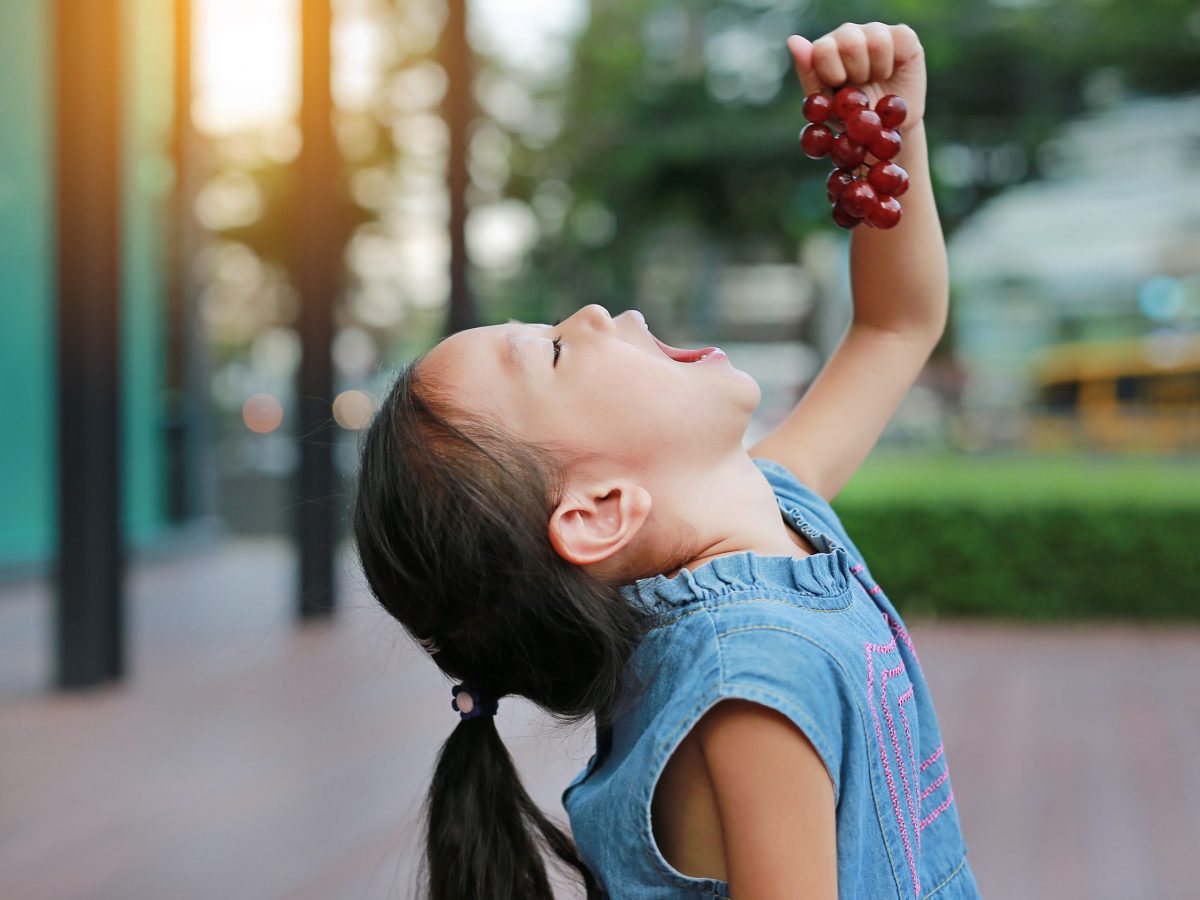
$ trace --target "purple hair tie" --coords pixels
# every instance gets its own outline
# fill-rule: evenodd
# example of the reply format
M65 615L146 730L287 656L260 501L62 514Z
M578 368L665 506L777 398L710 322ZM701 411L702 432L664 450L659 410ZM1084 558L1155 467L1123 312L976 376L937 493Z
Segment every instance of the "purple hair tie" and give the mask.
M463 683L452 686L452 708L460 713L460 720L464 720L477 717L485 714L494 715L498 712L498 701L486 701L478 690L473 689Z

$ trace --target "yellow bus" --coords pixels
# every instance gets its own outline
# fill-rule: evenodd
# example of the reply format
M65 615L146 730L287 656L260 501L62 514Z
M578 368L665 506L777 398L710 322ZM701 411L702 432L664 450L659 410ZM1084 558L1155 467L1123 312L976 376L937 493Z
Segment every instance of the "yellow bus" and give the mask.
M1027 434L1028 448L1043 451L1088 449L1177 453L1200 452L1200 331L1055 345L1036 352L1031 372L1035 391Z

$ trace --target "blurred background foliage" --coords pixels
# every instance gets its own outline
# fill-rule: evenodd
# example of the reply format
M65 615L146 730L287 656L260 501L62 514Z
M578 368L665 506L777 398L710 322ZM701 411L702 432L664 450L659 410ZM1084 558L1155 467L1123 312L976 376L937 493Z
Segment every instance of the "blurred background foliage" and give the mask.
M832 223L823 188L830 166L800 152L803 95L784 41L795 32L814 40L845 22L909 23L922 40L929 77L926 116L934 191L952 265L950 320L943 340L839 504L1000 503L1051 499L1072 508L1093 497L1198 505L1183 483L1200 480L1200 198L1200 8L1185 0L912 0L868 3L809 0L332 0L333 124L340 157L329 232L344 262L333 341L339 474L348 490L358 433L396 366L431 347L448 331L451 285L448 149L460 126L467 148L465 274L477 323L554 321L589 303L643 311L656 335L676 346L719 344L764 390L748 442L791 410L838 341L849 313L848 235ZM192 232L185 273L208 363L198 403L214 421L204 448L216 471L218 517L238 533L281 533L293 501L288 485L297 465L295 381L302 357L293 245L299 137L298 0L193 0L196 45L192 168L179 183L185 215L170 219L169 58L165 9L130 0L127 17L144 62L130 62L141 137L127 152L141 225L132 258L139 401L130 418L144 462L132 467L144 535L164 530L163 425L151 415L161 273L168 267L156 242L173 229ZM13 172L0 218L7 246L22 247L50 192L36 90L14 115ZM13 481L12 538L0 541L0 560L47 554L52 533L44 494L53 480L43 453L32 443L7 468L39 475ZM451 1L467 12L472 105L465 123L456 124L446 105L457 45L446 36ZM15 324L40 328L11 343L16 370L40 372L39 390L49 391L49 357L30 358L50 321L49 302ZM36 35L47 23L41 5L28 1L0 14L9 32ZM865 526L863 544L890 566L901 526ZM48 443L49 413L33 401L8 417ZM0 271L50 289L17 249ZM39 58L12 57L12 81L41 72Z
M589 4L585 27L571 39L566 70L547 73L478 47L471 193L477 202L519 199L536 217L538 238L517 272L498 279L476 270L474 281L485 320L548 320L593 301L617 310L636 305L638 255L670 226L681 227L710 253L732 260L790 260L807 235L832 229L823 193L828 164L804 158L798 147L803 98L783 40L793 32L815 39L845 21L907 22L919 32L930 76L926 120L931 148L969 156L1005 150L1007 162L949 182L934 171L939 210L947 237L985 201L1012 186L1042 176L1047 142L1066 119L1133 93L1174 94L1200 89L1200 11L1187 0L903 0L889 3L737 0L608 0ZM396 190L403 191L406 167L427 163L429 126L418 114L435 108L446 87L433 28L445 15L432 0L398 0L371 6L371 15L390 39L375 95L365 108L339 111L339 137L347 168L342 175L348 227L369 235ZM286 161L231 155L223 164L251 172L262 200L258 218L216 232L251 246L265 258L282 260L288 215Z
M1200 484L1194 461L1128 457L1082 458L1072 455L1015 458L991 455L930 454L875 458L861 469L834 502L848 531L903 614L936 617L988 616L1020 620L1097 619L1177 620L1200 614L1200 558L1192 549L1200 529Z
M1176 93L1200 88L1200 14L1187 0L1012 2L993 0L908 0L904 2L668 2L620 0L592 5L588 24L576 42L569 77L536 88L537 101L563 111L563 127L548 145L512 129L513 150L508 194L534 204L562 194L571 198L565 215L576 227L553 228L559 216L545 215L548 233L535 250L525 277L510 284L508 297L545 296L543 316L571 309L573 303L598 302L622 308L632 294L635 257L661 226L680 222L726 255L744 259L792 259L797 244L814 231L831 228L823 192L828 166L798 154L803 98L783 41L793 32L814 39L847 21L908 22L922 39L929 76L926 124L931 149L952 145L973 153L1014 147L1018 163L957 185L935 180L939 210L947 236L984 201L1018 182L1040 177L1039 150L1064 120L1127 92Z

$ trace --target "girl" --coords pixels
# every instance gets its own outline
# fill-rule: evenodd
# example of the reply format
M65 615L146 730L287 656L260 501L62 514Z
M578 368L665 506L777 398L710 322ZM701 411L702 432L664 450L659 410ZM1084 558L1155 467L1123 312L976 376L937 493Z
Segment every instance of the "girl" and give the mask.
M854 319L824 369L789 417L747 451L742 437L761 396L757 384L718 350L682 351L657 341L635 309L615 317L591 304L554 326L513 322L459 331L402 369L364 439L353 525L371 591L457 681L450 705L461 717L439 754L426 806L428 891L435 900L552 898L541 847L576 870L589 898L866 898L976 897L931 696L905 625L829 504L868 453L943 331L948 303L948 265L930 183L923 121L925 74L922 47L911 27L847 23L813 42L794 35L787 41L805 94L850 82L863 86L872 102L896 92L909 104L899 162L910 175L901 224L887 231L858 227L851 234ZM573 841L541 812L522 787L492 719L504 695L523 695L565 723L595 716L596 752L563 793Z

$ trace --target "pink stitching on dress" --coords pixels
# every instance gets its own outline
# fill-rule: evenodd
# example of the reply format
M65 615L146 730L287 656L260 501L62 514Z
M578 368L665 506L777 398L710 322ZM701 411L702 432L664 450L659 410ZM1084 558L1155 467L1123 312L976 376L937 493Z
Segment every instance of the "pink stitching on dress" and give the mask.
M926 788L921 795L922 802L948 778L948 769L944 768L941 775Z
M922 830L935 820L938 816L948 808L953 799L953 790L951 786L947 798L927 817L919 824Z
M904 707L905 703L914 700L914 686L910 683L909 688L897 699L897 705L904 728L908 749L908 757L910 761L913 774L914 790L920 786L920 782L909 722ZM910 812L915 833L917 837L917 850L919 855L921 851L921 834L917 826L919 815L920 797L915 805L910 801Z
M915 824L918 817L914 799L915 788L910 787L907 770L904 761L893 717L887 699L886 689L888 679L904 674L904 667L902 659L898 665L881 673L881 683L880 688L881 702L888 725L889 734L900 774L906 801L911 819Z
M874 722L880 754L885 776L913 881L915 896L920 897L920 882L904 816L900 804L890 765L877 710L874 701L874 677L872 653L887 653L897 649L894 636L887 644L880 645L867 642L865 646L868 671L868 702ZM881 703L887 713L886 696L881 694ZM891 734L895 740L894 727ZM889 727L892 727L889 714Z
M914 644L909 634L884 610L883 615L888 624L890 629L902 640L913 654L913 655L923 675L923 670Z
M873 694L874 680L872 652L882 653L897 649L897 638L905 643L923 676L923 667L910 635L885 609L880 611L894 637L885 645L866 643L868 670L868 699L874 723L885 775L913 880L916 896L920 897L920 883L904 818L890 766ZM903 656L900 666L881 673L881 700L905 791L906 800L911 814L918 855L921 851L921 832L948 808L953 801L953 790L950 786L947 798L918 824L914 807L893 718L886 700L886 680L903 670ZM899 709L904 725L910 753L915 769L915 759L908 720L902 704L913 697L912 684L898 702ZM949 778L948 766L943 763L944 771L920 795L917 802L918 809L927 797ZM914 772L916 784L920 786L920 774L944 755L944 743L940 745L920 766L918 772ZM875 584L866 590L871 596L883 591L882 585ZM862 563L857 563L849 570L856 574L866 569ZM865 578L859 577L860 583L865 582Z
M937 748L931 756L921 763L920 768L922 772L938 759L943 754L944 748L944 743Z

